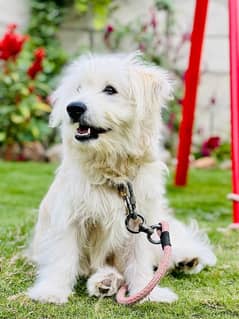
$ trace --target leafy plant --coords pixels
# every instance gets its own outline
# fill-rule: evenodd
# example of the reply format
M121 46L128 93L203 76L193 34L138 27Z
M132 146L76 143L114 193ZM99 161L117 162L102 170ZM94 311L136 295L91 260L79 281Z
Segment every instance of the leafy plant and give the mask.
M47 97L52 89L55 77L59 72L67 58L56 36L58 28L62 20L63 14L63 9L54 1L44 1L30 0L31 16L27 34L23 36L16 32L16 25L13 24L9 26L7 31L0 41L0 105L0 148L6 152L13 146L17 144L21 148L27 141L40 141L45 145L54 142L56 133L48 128L48 115L50 108Z
M103 28L105 24L110 10L110 6L112 2L112 0L75 0L75 7L77 11L81 14L89 13L92 17L93 27L98 30L99 29Z
M214 149L212 153L212 155L216 157L219 161L223 161L230 158L231 154L231 147L230 142L227 142L225 141L221 143L219 147Z
M29 54L33 50L38 47L44 47L47 53L44 62L44 73L41 77L41 80L49 85L51 85L54 79L55 75L59 74L60 70L67 60L67 55L63 50L59 41L56 35L59 27L62 21L64 14L64 9L53 0L46 1L30 0L31 10L31 17L28 29L27 31L30 36L30 40L26 45L25 54Z
M37 48L32 54L33 58L28 58L29 54L24 54L25 49L23 44L27 41L28 37L16 33L16 24L11 24L0 41L0 121L0 144L7 146L16 143L21 145L26 141L43 140L49 132L47 127L46 114L50 111L50 107L47 103L46 98L49 92L49 87L41 81L41 76L44 68L45 48ZM43 132L46 134L41 134Z

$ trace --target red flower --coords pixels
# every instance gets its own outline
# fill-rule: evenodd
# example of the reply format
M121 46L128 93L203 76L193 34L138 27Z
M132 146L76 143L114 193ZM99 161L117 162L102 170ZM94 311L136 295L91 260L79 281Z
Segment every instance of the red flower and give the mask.
M170 131L172 131L174 127L175 123L175 121L176 117L174 113L171 113L169 117L169 119L167 125Z
M210 104L213 105L217 104L216 103L216 98L212 96L210 100Z
M146 48L145 44L141 43L139 45L139 49L142 53L143 52L147 49Z
M28 37L27 36L23 36L14 32L17 27L18 26L15 24L9 24L6 32L0 40L0 59L6 60L11 59L9 58L15 59L17 55L21 52L24 42L26 41Z
M181 98L177 99L177 103L181 106L183 103L183 99L182 98L180 99Z
M28 90L29 88L29 93L33 93L35 88L34 85L30 84L32 85L29 85Z
M27 73L32 79L34 79L38 73L42 71L43 69L43 67L42 62L45 56L45 49L43 48L37 48L34 53L35 59L30 67L28 68Z
M37 49L36 49L34 53L34 54L36 58L37 59L42 60L46 55L45 49L41 47Z
M183 32L182 39L182 43L184 43L191 40L191 33L189 32L185 32L184 34Z
M157 20L156 13L155 11L152 11L151 15L151 19L150 24L153 28L155 30L157 26L158 22Z
M114 32L114 27L112 25L108 25L105 30L104 35L104 40L107 46L109 46L109 38L112 32Z
M114 27L112 25L108 25L106 29L106 32L109 33L113 32L114 31Z
M181 76L182 81L185 82L186 81L187 73L189 71L186 70Z
M212 152L214 150L220 146L220 141L221 143L220 137L216 136L213 136L211 137L205 141L203 143L201 148L201 152L203 156L209 156Z

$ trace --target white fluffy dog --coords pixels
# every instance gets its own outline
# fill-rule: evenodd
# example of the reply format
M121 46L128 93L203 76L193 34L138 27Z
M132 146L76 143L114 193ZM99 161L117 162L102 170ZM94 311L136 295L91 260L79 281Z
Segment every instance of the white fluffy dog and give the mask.
M171 269L177 267L188 273L197 273L206 266L215 265L216 258L212 251L207 238L195 225L187 226L178 221L171 215L165 199L165 189L164 184L165 166L160 160L159 142L161 126L160 112L162 107L171 94L171 88L165 72L159 68L145 63L138 54L122 55L89 55L81 57L67 69L60 85L53 95L54 108L51 117L52 126L61 126L63 145L63 159L54 181L42 202L31 248L31 257L38 265L38 277L33 287L27 291L30 298L43 302L66 303L79 275L89 277L87 284L89 295L102 296L110 296L116 293L123 281L127 282L130 294L137 292L147 284L153 275L153 267L157 265L162 255L161 247L148 242L144 233L135 235L128 232L124 224L125 216L124 203L114 185L131 181L135 191L138 212L143 215L149 225L165 220L169 222L172 245L172 254ZM178 296L168 288L155 287L146 300L162 302L174 302Z

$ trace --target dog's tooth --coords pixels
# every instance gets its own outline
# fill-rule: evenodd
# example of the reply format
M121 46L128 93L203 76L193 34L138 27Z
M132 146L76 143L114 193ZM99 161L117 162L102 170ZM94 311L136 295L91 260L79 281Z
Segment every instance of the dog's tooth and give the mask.
M88 127L87 131L83 132L78 131L77 134L77 135L82 136L90 136L91 132L91 129L89 128Z

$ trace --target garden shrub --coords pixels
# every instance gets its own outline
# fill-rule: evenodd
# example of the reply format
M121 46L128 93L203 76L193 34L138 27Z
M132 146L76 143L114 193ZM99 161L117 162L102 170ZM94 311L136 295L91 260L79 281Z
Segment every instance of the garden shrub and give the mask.
M54 78L59 72L66 60L66 55L62 50L58 41L55 35L61 20L61 12L53 1L41 2L31 0L32 12L30 23L27 35L22 35L16 32L17 25L13 24L9 25L6 32L0 40L0 144L1 150L5 157L11 157L10 151L13 146L17 145L19 149L19 159L24 159L21 155L21 150L25 142L35 141L39 141L47 146L55 140L55 133L48 128L48 115L51 109L48 102L48 96L52 88Z

